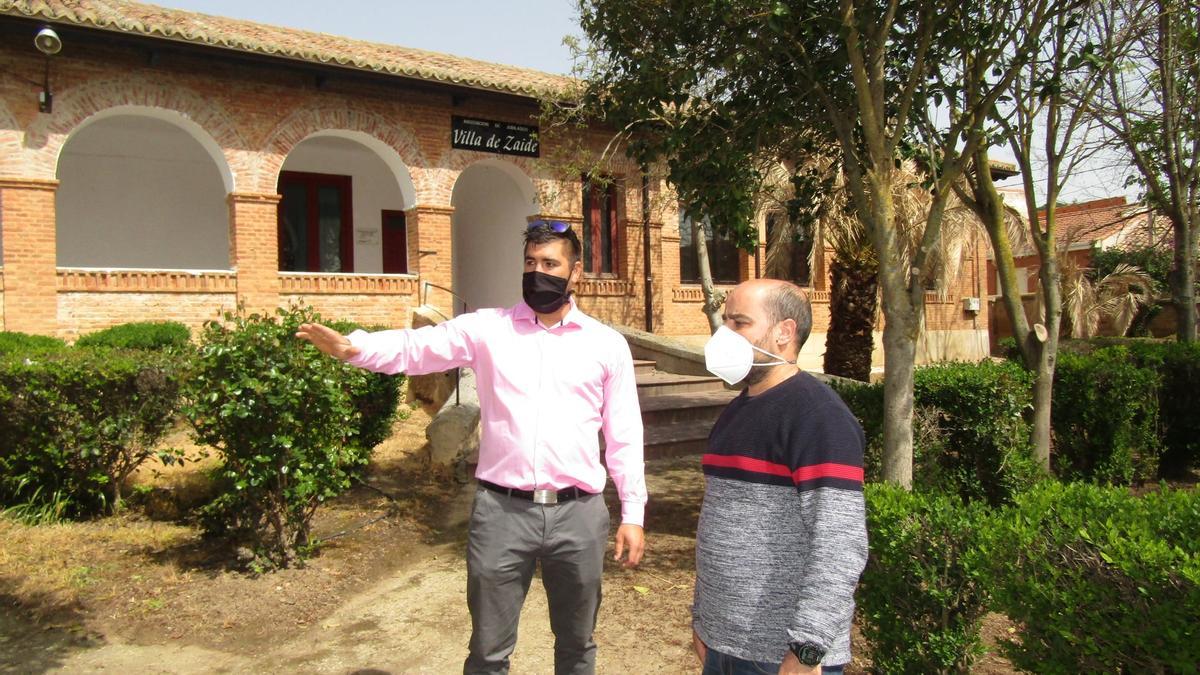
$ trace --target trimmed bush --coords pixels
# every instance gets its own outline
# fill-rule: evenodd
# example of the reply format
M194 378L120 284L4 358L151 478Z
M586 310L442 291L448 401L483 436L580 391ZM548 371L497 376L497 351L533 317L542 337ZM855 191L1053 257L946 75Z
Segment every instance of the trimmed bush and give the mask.
M857 595L864 634L870 643L874 672L919 673L964 672L983 651L979 632L990 599L986 584L984 550L980 544L988 519L988 508L980 502L965 503L954 495L913 493L885 483L866 487L870 555Z
M1159 375L1151 369L1138 367L1131 358L1127 347L1117 346L1100 349L1088 354L1065 351L1059 354L1055 375L1052 417L1054 448L1052 459L1057 477L1065 481L1085 480L1114 485L1128 485L1152 479L1156 476L1160 444L1157 433Z
M1200 467L1200 393L1200 343L1156 342L1137 342L1129 345L1129 351L1136 365L1156 371L1161 379L1158 395L1160 434L1162 445L1159 468L1159 477L1176 479L1186 477L1191 469Z
M0 331L0 355L18 353L54 351L66 348L66 343L62 340L57 338L39 335L32 335L19 332Z
M927 484L951 487L966 500L983 500L992 505L1007 503L1018 492L1027 488L1039 479L1041 473L1032 457L1029 438L1030 430L1024 416L1031 408L1032 374L1015 363L983 361L978 363L949 363L925 367L918 370L914 379L914 403L927 416L931 416L941 443L941 451L929 458L924 468L930 475L921 479Z
M834 380L830 385L839 395L863 428L866 446L864 456L864 477L866 482L873 483L882 481L882 463L884 400L884 389L881 383L872 384L854 383L846 379ZM918 454L916 447L913 454Z
M234 535L252 544L264 563L283 567L298 561L308 550L310 521L320 503L348 489L352 473L368 461L368 451L362 445L378 436L378 428L364 429L362 413L355 409L354 398L372 389L366 382L370 374L326 356L293 336L301 323L322 321L312 308L279 309L276 316L225 314L225 324L210 321L205 327L198 352L197 366L188 386L186 412L200 442L216 447L223 459L219 480L227 489L205 510L204 525L210 533ZM364 441L363 432L376 435Z
M1031 375L1017 364L982 362L945 364L919 368L914 376L914 485L917 489L950 491L968 500L982 499L994 505L1008 502L1013 494L1036 481L1040 474L1029 449L1029 430L1023 416L1030 406ZM881 479L883 411L883 384L867 385L838 384L836 389L863 426L867 442L865 463L867 481Z
M107 347L125 349L158 350L184 348L190 343L190 331L184 324L177 322L132 322L118 325L81 336L76 343L76 347Z
M992 530L991 572L996 608L1023 626L1019 638L1002 646L1016 668L1039 673L1124 672L1195 672L1200 659L1200 492L1164 490L1135 498L1127 490L1080 483L1065 485L1049 481L1019 496L1015 507L1006 511Z
M62 350L45 352L0 355L0 503L33 511L49 505L56 514L78 518L111 512L120 503L124 481L140 464L155 453L154 448L173 422L178 402L179 376L178 360L154 354L112 350Z

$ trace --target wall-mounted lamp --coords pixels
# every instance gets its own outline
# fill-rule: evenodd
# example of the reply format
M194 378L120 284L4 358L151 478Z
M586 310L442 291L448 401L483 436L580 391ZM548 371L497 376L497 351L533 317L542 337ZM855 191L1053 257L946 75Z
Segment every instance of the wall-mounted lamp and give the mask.
M43 84L43 89L39 96L39 113L52 113L52 106L53 96L50 85L50 58L62 50L62 42L57 33L50 27L44 26L37 33L34 40L35 47L46 56Z

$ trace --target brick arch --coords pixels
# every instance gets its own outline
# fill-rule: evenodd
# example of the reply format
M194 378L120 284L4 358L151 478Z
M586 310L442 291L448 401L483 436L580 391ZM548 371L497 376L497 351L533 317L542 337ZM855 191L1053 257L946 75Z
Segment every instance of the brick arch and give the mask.
M379 141L396 152L411 177L419 203L427 188L427 164L415 135L409 130L377 113L349 108L321 106L296 110L270 132L259 156L260 161L256 167L253 185L256 192L271 193L276 192L278 176L289 153L306 138L323 133L345 131L362 133Z
M0 99L0 176L14 177L21 176L22 156L23 152L22 143L23 134L15 117L8 108L4 101Z
M32 154L27 164L36 177L54 179L62 150L69 137L96 116L127 111L131 114L148 113L179 125L200 141L210 153L218 152L225 158L222 172L229 190L241 189L246 168L245 154L246 142L237 129L231 116L212 100L176 83L153 81L140 76L132 75L90 82L63 90L56 95L53 114L39 116L26 132L25 145Z
M537 189L539 182L536 159L511 156L502 156L477 151L453 149L443 155L441 165L430 170L430 181L428 193L420 195L426 203L438 205L450 205L454 187L463 171L475 164L487 161L502 161L517 167L533 187L535 194L541 194Z

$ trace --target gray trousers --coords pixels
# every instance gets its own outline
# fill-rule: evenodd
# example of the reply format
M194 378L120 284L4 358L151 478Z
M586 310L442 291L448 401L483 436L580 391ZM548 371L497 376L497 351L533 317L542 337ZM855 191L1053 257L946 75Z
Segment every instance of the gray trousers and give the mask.
M470 520L467 551L468 603L472 620L472 632L464 674L508 673L509 658L516 644L519 615L539 559L541 563L543 583L547 595L551 627L555 637L555 674L594 674L596 645L592 638L601 596L601 580L605 548L609 529L609 514L602 495L592 495L553 505L541 505L481 488L477 490Z

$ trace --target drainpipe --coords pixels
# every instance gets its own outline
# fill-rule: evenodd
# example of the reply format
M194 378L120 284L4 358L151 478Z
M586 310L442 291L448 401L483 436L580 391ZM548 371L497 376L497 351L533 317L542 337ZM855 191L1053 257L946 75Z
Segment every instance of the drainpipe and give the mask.
M645 330L649 333L654 333L653 318L653 305L651 257L650 214L648 168L644 163L642 167L642 191L641 198L642 204L643 238L644 294L645 318Z

